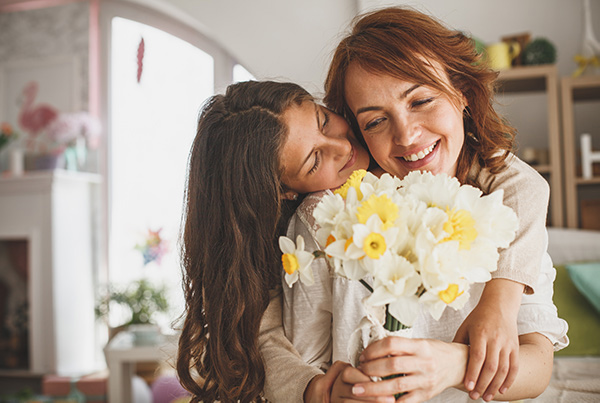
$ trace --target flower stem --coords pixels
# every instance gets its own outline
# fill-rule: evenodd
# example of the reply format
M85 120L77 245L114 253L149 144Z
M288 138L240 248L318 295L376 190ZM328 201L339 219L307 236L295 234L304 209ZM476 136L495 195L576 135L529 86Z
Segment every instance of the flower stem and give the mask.
M359 280L361 284L367 288L370 292L373 292L373 289L365 280L361 279L362 280ZM386 313L387 315L387 311L386 309Z

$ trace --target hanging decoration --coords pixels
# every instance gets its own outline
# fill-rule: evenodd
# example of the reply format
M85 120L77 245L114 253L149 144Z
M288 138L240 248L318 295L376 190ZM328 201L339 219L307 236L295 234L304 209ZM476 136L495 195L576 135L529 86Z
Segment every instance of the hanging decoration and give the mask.
M161 238L160 233L162 229L159 229L156 231L149 229L145 240L143 244L139 244L134 248L142 253L143 258L144 262L144 266L152 262L156 262L160 266L163 257L168 251L168 243L165 239Z
M141 78L143 70L143 61L145 49L145 43L143 37L142 37L137 50L137 82L140 83Z
M592 73L592 74L600 72L600 43L595 37L592 25L592 17L590 1L588 0L583 0L584 21L583 28L583 40L580 52L573 58L579 67L573 72L572 76L577 77L585 73Z

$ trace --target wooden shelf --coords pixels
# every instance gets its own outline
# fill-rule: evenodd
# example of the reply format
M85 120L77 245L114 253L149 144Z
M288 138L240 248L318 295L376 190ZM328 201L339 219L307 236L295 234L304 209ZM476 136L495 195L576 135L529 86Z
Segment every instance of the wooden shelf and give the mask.
M549 165L532 165L533 168L537 170L540 174L551 174L552 170L551 166Z
M580 178L582 177L577 177L575 180L576 185L591 185L600 184L600 177L593 177L588 179Z
M578 189L579 186L587 186L600 184L600 177L594 177L590 179L584 179L577 176L576 171L577 156L576 153L576 144L579 140L575 133L574 108L575 102L588 101L600 101L600 75L593 76L582 76L577 78L567 77L562 78L561 83L563 127L564 147L563 146L564 160L565 190L566 222L567 227L572 228L578 228L581 226L579 222Z
M549 218L552 226L561 227L564 223L563 193L562 189L563 177L562 173L559 114L558 75L556 65L542 65L540 66L522 66L500 71L498 78L498 94L533 92L545 92L547 101L546 107L548 112L548 126L549 164L533 166L539 173L549 175L549 181L551 190Z

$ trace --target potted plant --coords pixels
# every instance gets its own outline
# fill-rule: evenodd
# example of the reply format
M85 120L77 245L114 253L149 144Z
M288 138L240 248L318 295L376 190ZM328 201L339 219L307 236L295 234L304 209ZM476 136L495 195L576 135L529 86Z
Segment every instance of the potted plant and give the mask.
M164 286L156 286L144 278L132 283L125 288L118 288L112 285L103 298L100 299L95 309L97 318L107 318L111 306L114 307L119 306L125 309L130 316L130 319L121 324L118 328L122 329L126 328L134 334L134 342L139 345L150 344L155 343L160 333L159 328L155 322L156 315L162 313L166 313L169 307L168 302L165 296L166 290Z

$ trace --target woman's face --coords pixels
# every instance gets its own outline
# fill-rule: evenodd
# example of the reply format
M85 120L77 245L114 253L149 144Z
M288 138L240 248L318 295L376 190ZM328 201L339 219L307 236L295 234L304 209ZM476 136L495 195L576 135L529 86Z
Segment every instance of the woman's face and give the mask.
M345 119L323 107L312 102L304 102L300 105L293 105L282 115L289 130L280 156L283 169L282 182L292 191L298 193L307 193L322 190L336 188L343 185L353 171L359 169L367 169L369 164L369 154L358 142Z
M435 174L444 173L454 176L456 172L457 161L464 142L463 112L464 104L458 107L453 103L447 95L433 88L385 75L378 75L365 71L353 62L349 67L345 80L345 94L346 100L357 121L372 156L383 170L401 178L413 170L429 171ZM440 67L432 68L435 74L449 86L447 76Z

